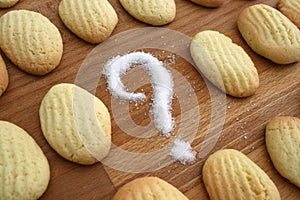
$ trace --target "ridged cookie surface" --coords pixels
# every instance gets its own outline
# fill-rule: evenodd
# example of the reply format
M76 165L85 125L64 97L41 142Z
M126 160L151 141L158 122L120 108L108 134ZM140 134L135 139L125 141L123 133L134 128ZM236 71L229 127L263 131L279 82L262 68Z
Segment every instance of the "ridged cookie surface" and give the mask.
M0 8L8 8L13 6L17 3L18 3L19 0L0 0Z
M300 32L298 28L285 16L277 10L267 5L261 4L257 4L244 9L241 13L238 18L238 28L243 37L250 47L257 53L271 60L276 63L281 64L287 64L295 62L300 61Z
M300 28L300 0L279 0L278 7L279 10L286 16L299 28Z
M109 112L104 104L96 97L85 90L75 85L63 83L53 86L48 92L43 99L39 110L41 127L44 135L51 147L59 154L66 159L77 163L87 165L96 163L107 155L110 149L111 141L111 124Z
M198 69L216 86L230 95L237 97L246 97L254 94L259 85L259 79L258 74L253 62L244 50L239 46L233 43L230 38L216 31L211 31L203 31L195 35L192 40L190 47L191 55Z
M188 200L188 198L184 195L176 188L172 185L161 179L156 177L144 177L142 178L138 178L132 181L121 187L115 195L112 200Z
M281 175L289 180L293 183L300 188L300 119L295 117L282 116L280 117L275 117L269 121L266 127L266 144L268 152L275 167Z
M0 96L4 93L7 88L9 81L8 73L6 67L6 65L1 55L0 56Z
M61 36L57 28L45 17L37 12L22 10L15 10L7 13L0 18L0 47L9 59L17 66L21 69L31 74L38 75L43 75L48 73L59 65L63 51L63 45Z
M47 159L41 149L30 135L23 129L11 123L4 121L0 121L0 200L34 200L39 198L46 191L50 177L50 168Z
M254 200L280 200L280 195L276 187L272 181L264 171L260 168L252 161L242 153L236 150L230 149L225 150L220 150L210 156L205 163L203 167L203 177L204 183L209 195L211 200L237 200L241 199Z
M176 5L174 1L175 0L120 0L120 2L124 8L130 15L139 20L145 23L156 26L159 26L167 24L173 21L176 15Z
M225 0L190 0L193 2L200 5L207 7L217 7L222 5L224 1Z
M79 37L86 41L94 44L96 43L100 43L111 35L118 22L118 17L114 9L111 5L107 0L61 0L59 7L59 15L65 25L75 34Z

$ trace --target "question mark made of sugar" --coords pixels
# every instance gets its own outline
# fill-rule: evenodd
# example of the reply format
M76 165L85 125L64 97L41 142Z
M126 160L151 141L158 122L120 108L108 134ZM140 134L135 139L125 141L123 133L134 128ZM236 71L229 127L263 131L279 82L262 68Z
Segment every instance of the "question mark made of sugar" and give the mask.
M151 82L153 91L153 100L152 113L154 118L154 122L156 129L160 131L164 136L169 137L174 128L174 121L171 114L171 107L173 95L173 81L171 73L165 68L163 63L149 53L139 52L134 52L121 56L117 56L108 61L104 66L104 71L103 73L106 77L108 85L109 90L112 95L121 99L133 101L143 100L147 99L144 93L139 93L127 92L125 87L121 80L121 76L130 68L135 65L140 65L147 71L151 78Z

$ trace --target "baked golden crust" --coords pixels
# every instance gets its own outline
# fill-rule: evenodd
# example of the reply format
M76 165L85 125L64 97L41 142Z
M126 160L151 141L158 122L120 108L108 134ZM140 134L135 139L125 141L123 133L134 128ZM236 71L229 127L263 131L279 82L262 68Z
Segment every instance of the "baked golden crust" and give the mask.
M24 10L13 10L0 17L0 47L8 58L17 66L28 73L36 75L44 75L50 72L59 65L63 51L63 45L60 33L53 23L52 24L48 18L36 12Z
M271 60L276 63L281 64L288 64L300 61L300 32L298 28L285 16L277 10L267 5L263 4L257 4L244 9L241 13L238 18L237 24L239 30L241 34L252 50L261 55Z
M254 94L259 86L259 79L257 71L251 59L245 51L239 46L233 43L230 38L216 31L211 31L207 30L199 33L194 36L191 43L190 48L191 55L198 69L216 86L228 94L237 97L246 97Z
M19 0L1 0L0 3L0 8L8 8L13 6L19 2Z
M286 16L299 28L300 28L300 0L279 0L278 6L277 6L280 11L281 12Z
M59 15L65 26L71 30L75 34L82 39L90 43L94 44L99 43L103 41L109 37L112 33L118 22L118 18L117 14L114 9L111 5L108 0L61 0L59 7Z
M91 165L103 159L109 153L111 142L111 125L110 116L108 110L101 100L91 94L85 90L73 84L62 83L54 86L50 89L43 99L39 111L41 127L44 135L51 147L59 154L66 159L70 161L85 165Z
M300 188L300 165L299 167L300 159L300 119L296 117L286 116L279 116L281 117L276 117L270 120L266 126L266 137L265 139L268 152L275 167L280 174L294 184Z
M209 156L203 167L203 180L211 200L235 200L240 199L263 200L280 200L280 195L275 185L265 172L260 168L256 164L243 154L237 150L229 149L220 150Z
M12 123L4 121L0 121L0 186L0 199L6 200L33 199L38 199L46 191L50 178L50 170L48 161L41 149L30 135L26 131Z
M190 0L193 2L202 6L209 7L218 7L222 5L224 1L225 0Z
M176 15L176 5L174 0L120 0L120 2L125 10L132 16L137 19L145 23L150 24L156 26L161 26L169 23L173 21Z
M188 198L184 195L176 188L162 179L155 177L144 177L142 178L138 178L132 181L121 187L115 195L112 200L158 200L156 199L163 200L188 200Z
M6 67L6 65L1 55L0 56L0 96L6 91L9 81L8 73Z

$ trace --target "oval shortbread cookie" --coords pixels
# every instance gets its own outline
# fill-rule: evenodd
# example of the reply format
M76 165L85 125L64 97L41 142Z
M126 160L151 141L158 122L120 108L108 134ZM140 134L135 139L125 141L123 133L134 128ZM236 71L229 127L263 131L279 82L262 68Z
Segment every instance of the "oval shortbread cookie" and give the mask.
M0 18L0 47L9 59L17 66L21 69L31 74L38 75L45 75L51 71L59 65L63 51L63 45L61 36L58 30L47 18L40 14L32 11L20 10L12 11L7 13Z
M300 119L295 117L282 116L280 117L275 117L269 121L266 127L266 144L268 152L275 167L281 175L289 180L293 183L300 188Z
M176 188L172 185L161 179L156 177L145 177L141 178L138 178L128 183L119 189L117 193L115 195L112 200L188 200L188 198L184 195Z
M239 199L264 200L280 200L280 195L275 185L265 172L260 168L256 164L243 154L237 150L229 149L224 150L220 150L210 156L205 163L203 167L203 177L204 183L209 195L211 200L235 200Z
M39 110L41 127L44 135L51 147L59 154L66 159L77 163L87 165L96 163L105 157L109 153L111 142L111 126L110 115L105 105L96 97L85 90L75 85L63 83L63 84L55 85L50 89L43 99Z
M1 55L0 56L0 96L4 93L7 88L9 81L8 73L6 67L6 65Z
M224 1L225 0L190 0L193 2L202 6L209 7L218 7L222 5Z
M13 6L18 3L19 0L0 0L0 8L8 8Z
M233 43L230 38L216 31L202 31L194 36L191 43L190 48L191 55L198 69L216 86L230 95L237 97L246 97L254 94L259 85L259 79L258 74L253 62L244 50L239 46Z
M261 4L256 4L258 5L251 6L247 8L242 11L238 18L238 28L243 37L250 47L257 53L271 60L276 63L281 64L287 64L295 62L300 61L300 31L290 20L277 10L267 5Z
M114 9L111 5L107 0L61 0L59 7L59 15L65 25L75 34L79 37L88 42L93 44L101 42L107 38L111 35L118 22L118 17Z
M279 10L286 16L299 28L300 28L300 0L279 0L278 7Z
M124 0L120 0L120 2L124 8L130 15L139 20L145 23L156 26L159 26L167 24L173 21L176 15L176 5L174 0Z
M34 200L39 198L46 191L50 178L50 170L47 158L32 137L23 129L11 123L4 121L0 121L0 200L18 200L22 199L27 200Z

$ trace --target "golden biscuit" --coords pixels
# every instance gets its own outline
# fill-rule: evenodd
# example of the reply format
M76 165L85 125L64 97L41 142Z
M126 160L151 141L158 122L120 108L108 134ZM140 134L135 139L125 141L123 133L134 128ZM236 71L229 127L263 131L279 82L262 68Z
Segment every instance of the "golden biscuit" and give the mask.
M244 50L239 46L233 43L230 38L216 31L211 31L207 30L199 33L194 36L191 43L190 48L191 55L198 69L216 86L228 94L237 97L246 97L254 94L259 86L259 79L258 74L253 62Z
M0 0L0 8L8 8L13 6L19 2L19 0Z
M155 26L159 26L167 24L173 21L176 15L176 5L174 0L120 0L120 2L124 8L130 15L139 20L145 23Z
M59 15L64 24L75 34L79 37L88 42L94 44L99 43L108 38L112 33L118 22L118 17L114 9L111 5L108 0L61 0L59 7Z
M119 189L117 193L115 195L112 200L188 200L188 198L184 195L176 188L172 185L161 179L156 177L145 177L141 178L138 178L128 183Z
M279 117L275 117L269 121L266 127L266 144L268 152L275 167L281 175L289 180L293 183L300 188L300 164L299 166L300 160L300 119L295 117L283 116Z
M6 67L5 62L4 62L2 57L0 54L0 96L4 93L7 88L9 81L8 73Z
M225 0L190 0L193 2L202 6L209 7L218 7L222 5L224 1Z
M236 150L230 149L220 150L209 156L203 167L203 180L211 200L235 200L239 199L260 200L280 200L280 195L276 186L264 171L260 168L252 161L242 153Z
M39 110L41 127L44 135L51 147L59 154L66 159L70 161L85 165L93 164L104 158L109 153L111 142L111 124L109 112L105 105L96 97L85 90L75 85L63 83L53 86L44 97Z
M285 16L277 10L267 5L261 4L257 4L244 9L241 13L238 18L237 22L239 31L252 50L261 55L271 60L276 63L281 64L287 64L300 61L300 32L298 28Z
M0 200L18 200L22 199L31 200L38 199L46 191L50 178L50 170L47 158L32 137L23 129L11 123L4 121L0 121Z
M286 16L299 28L300 28L300 0L279 0L278 7L279 10Z
M57 28L44 16L36 12L24 10L13 10L0 17L0 47L8 58L18 67L28 73L36 75L45 75L51 71L59 65L63 51L63 45L61 36Z

